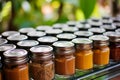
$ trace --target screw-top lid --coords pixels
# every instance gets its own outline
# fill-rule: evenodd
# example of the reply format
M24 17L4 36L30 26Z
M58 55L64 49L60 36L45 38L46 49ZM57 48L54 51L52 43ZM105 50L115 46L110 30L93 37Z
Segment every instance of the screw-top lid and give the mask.
M4 39L0 38L0 45L2 45L8 42L6 39Z
M92 42L92 40L85 38L76 38L72 40L73 43L78 44L91 44Z
M33 31L35 31L35 29L30 27L26 28L23 28L19 29L19 32L22 33L27 33Z
M92 27L88 24L83 24L79 23L75 25L77 26L76 27L80 29L88 29Z
M61 23L57 23L53 25L53 28L56 29L62 29L64 27L68 27L68 25L66 24Z
M41 42L52 43L59 40L58 39L58 38L51 36L46 36L38 38L38 41Z
M44 31L48 34L59 34L63 32L61 29L52 29Z
M78 28L76 27L63 27L62 30L66 32L73 32L78 31Z
M115 30L116 28L116 26L112 25L102 25L101 28L103 28L107 30Z
M84 36L88 37L93 35L93 33L89 31L78 31L73 33L78 36Z
M52 51L54 49L50 46L46 45L37 45L39 46L35 46L31 48L30 47L30 51L33 53L39 54L40 55L44 55L44 53L48 53ZM42 54L40 54L40 53L41 53Z
M51 28L53 27L44 25L42 26L38 26L36 29L39 31L44 31L49 29L53 29Z
M120 29L116 29L115 32L119 34L120 34Z
M13 41L19 41L24 40L28 38L26 35L15 35L7 37L8 40Z
M35 46L39 44L39 42L35 40L24 40L19 42L18 41L17 45L23 47L30 47Z
M75 45L71 42L67 41L56 41L58 42L55 42L54 41L53 46L58 47L73 47Z
M90 31L94 33L104 33L105 31L105 29L103 28L91 28L87 30Z
M4 59L5 64L13 65L18 64L23 64L27 62L28 61L27 52L26 50L22 49L12 49L14 50L9 50L3 53Z
M109 37L109 41L112 42L120 42L120 34L115 32L107 32L103 34Z
M58 33L57 38L62 39L72 39L76 38L76 35L69 33L61 33L63 34L59 34Z
M94 35L90 37L88 38L92 40L93 40L94 46L104 46L109 45L109 41L108 43L109 37L102 35Z
M77 22L75 21L69 21L66 23L70 26L75 26Z
M31 31L33 32L28 32L27 35L31 37L38 37L45 36L47 34L45 32L37 31Z
M20 33L16 31L6 31L2 33L2 36L7 37L13 35L20 35Z
M13 44L4 44L0 46L0 52L6 51L9 50L15 49L17 47Z

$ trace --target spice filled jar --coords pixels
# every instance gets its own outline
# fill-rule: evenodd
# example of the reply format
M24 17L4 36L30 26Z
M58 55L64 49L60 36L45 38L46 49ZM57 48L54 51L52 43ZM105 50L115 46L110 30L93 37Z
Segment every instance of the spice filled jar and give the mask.
M52 80L54 77L54 69L53 54L52 55L53 48L52 47L45 45L37 45L39 46L35 46L30 49L30 50L32 53L31 61L30 66L30 79L35 80Z
M106 36L100 35L94 35L88 38L92 40L93 40L93 54L94 52L93 57L93 61L95 65L99 66L103 66L108 64L109 62L109 60L110 50L108 46L109 44L108 40L110 39Z
M4 57L3 72L4 75L3 76L4 80L29 80L28 66L27 62L28 60L27 55L27 51L23 49L13 49L15 50L10 50L3 53Z
M106 30L103 28L92 28L88 29L88 31L93 32L94 35L102 35Z
M55 60L55 74L58 75L62 76L66 78L67 76L67 78L72 76L75 72L75 61L74 52L75 54L74 44L72 42L66 41L58 41L54 43L53 44L54 48Z
M64 33L75 33L73 32L80 30L76 27L63 27L62 29Z
M79 30L80 31L86 31L90 28L91 28L90 24L87 24L77 23L76 26Z
M102 25L101 28L103 28L107 31L115 31L116 27L115 25Z
M88 70L93 68L93 58L92 45L92 40L85 38L76 38L71 41L74 43L75 43L76 52L75 53L75 65L76 69L81 70Z
M37 26L36 30L39 31L43 31L44 33L47 29L48 30L53 28L51 26L43 25L41 26Z
M54 30L55 29L62 29L64 27L68 27L68 25L63 23L57 23L52 26Z
M120 59L120 34L113 32L107 32L103 34L109 37L110 46L109 44L110 48L110 59L112 59L114 61L118 61L119 63Z

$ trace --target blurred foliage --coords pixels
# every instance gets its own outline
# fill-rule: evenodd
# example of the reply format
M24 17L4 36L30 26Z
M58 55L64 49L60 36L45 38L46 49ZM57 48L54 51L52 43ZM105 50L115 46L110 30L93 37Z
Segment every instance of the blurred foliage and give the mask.
M69 20L81 20L86 19L90 17L91 17L91 15L99 16L98 13L98 11L96 7L97 3L96 5L97 0L11 0L5 2L5 5L2 6L2 10L0 11L0 15L3 17L0 17L0 22L2 22L8 20L12 20L12 22L13 26L20 27L18 28L25 27L35 27L39 25L51 25L55 23L61 23L65 22ZM6 16L11 19L9 19L5 18ZM14 14L11 16L12 15L7 16L9 14ZM12 4L12 8L11 6Z

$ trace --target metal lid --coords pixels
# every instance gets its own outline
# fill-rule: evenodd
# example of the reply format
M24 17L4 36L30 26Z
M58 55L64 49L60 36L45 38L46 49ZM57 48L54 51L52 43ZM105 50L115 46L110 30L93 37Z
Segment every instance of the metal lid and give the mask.
M75 45L71 42L67 41L56 41L58 42L55 42L54 41L53 46L58 47L73 47Z
M104 19L102 20L101 20L103 24L112 24L113 20L111 19L108 20Z
M0 46L0 52L3 51L1 52L14 49L17 47L13 44L4 44Z
M73 32L78 31L78 28L76 27L63 27L62 30L68 32Z
M115 32L120 34L120 29L116 29Z
M26 35L15 35L7 37L8 40L13 41L19 41L24 40L28 38Z
M103 28L107 30L115 30L116 28L116 26L112 25L102 25L101 28Z
M0 38L0 45L2 45L8 42L6 39L4 39Z
M40 31L44 31L49 29L53 29L51 28L53 27L44 25L42 26L38 26L36 29Z
M45 36L47 34L45 32L37 31L31 31L33 32L28 32L27 35L31 37L38 37Z
M27 33L33 31L35 31L35 29L30 27L26 27L28 28L23 28L19 29L19 32L22 33Z
M39 53L37 54L41 53L45 53L50 52L54 49L50 46L46 45L37 45L39 46L35 46L31 48L30 47L30 51L34 53Z
M51 36L46 36L38 38L38 41L41 42L46 42L51 43L59 40L58 39L58 38Z
M67 24L70 26L75 26L77 22L75 21L67 21Z
M94 41L106 41L110 39L106 36L102 35L94 35L88 38Z
M92 27L96 26L94 27L99 27L103 24L100 22L91 22L89 23Z
M39 42L35 40L24 40L19 42L18 41L17 45L23 47L30 47L35 46L39 44Z
M63 34L59 34L58 33L57 38L62 39L72 39L76 38L76 35L69 33L61 33Z
M3 53L4 57L7 58L19 57L23 57L27 55L27 51L23 49L12 49L14 50L9 50Z
M57 23L53 25L53 28L56 29L60 29L64 27L68 27L68 25L63 23Z
M6 31L2 33L2 36L7 37L13 35L20 35L20 33L16 31Z
M91 44L92 42L92 40L85 38L76 38L72 40L73 43L78 44Z
M92 27L88 24L84 24L78 23L80 24L76 24L76 27L80 29L88 29Z
M44 31L48 34L59 34L63 32L61 29L52 29Z
M94 33L104 33L105 31L105 29L103 28L91 28L87 30L90 31Z
M120 34L115 32L107 32L103 34L107 36L108 36L110 40L110 42L120 42Z
M93 33L89 31L78 31L73 33L78 36L87 36L88 37L93 35Z

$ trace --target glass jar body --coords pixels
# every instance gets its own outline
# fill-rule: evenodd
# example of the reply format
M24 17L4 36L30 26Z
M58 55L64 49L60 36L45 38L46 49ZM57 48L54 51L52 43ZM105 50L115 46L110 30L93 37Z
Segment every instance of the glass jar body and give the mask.
M9 65L9 64L4 66L3 68L4 78L6 80L29 80L28 66L28 65L26 62L25 64L19 65Z
M110 50L108 46L100 46L98 47L94 47L93 52L94 52L93 59L95 65L100 65L101 66L106 65L110 62L109 61Z
M48 60L50 61L42 61L36 62L32 61L30 64L30 78L33 80L52 80L54 77L54 64L52 60Z
M55 60L55 73L59 75L63 75L68 76L73 75L75 72L75 56L74 58L73 54L67 55L63 54L63 55L56 54L55 57L56 55Z
M76 69L84 70L88 70L92 68L93 68L93 54L92 50L79 50L81 51L77 51L75 54L75 58L76 57L75 61L76 65L75 63L76 66Z
M115 61L120 61L120 42L110 42L110 58L114 60Z

